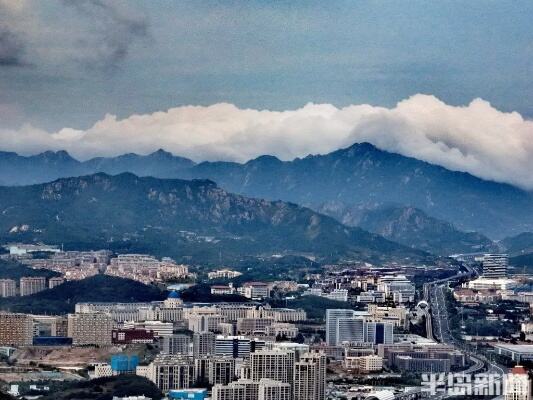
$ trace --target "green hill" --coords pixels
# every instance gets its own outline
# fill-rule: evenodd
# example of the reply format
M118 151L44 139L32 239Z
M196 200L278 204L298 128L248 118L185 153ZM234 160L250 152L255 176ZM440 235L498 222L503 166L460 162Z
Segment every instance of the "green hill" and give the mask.
M4 311L41 314L63 314L74 312L75 304L79 302L137 302L161 300L166 297L165 293L155 287L145 285L137 281L104 275L97 275L83 280L67 282L52 289L46 290L29 296L5 298L0 299L0 309Z
M0 214L0 240L32 242L38 241L78 248L83 247L122 249L171 256L181 261L195 260L201 262L208 260L219 262L221 258L239 261L244 255L260 255L305 253L321 257L374 260L396 258L425 259L426 253L413 250L356 227L348 227L331 218L291 203L250 198L226 192L210 180L191 180L141 178L131 174L111 176L102 173L83 177L61 179L51 183L20 187L0 187L0 203L3 210ZM12 229L22 225L29 227L22 232Z
M60 276L60 274L54 271L43 269L33 269L18 263L9 261L0 260L0 279L11 279L18 280L22 277L45 277L48 279L52 277Z

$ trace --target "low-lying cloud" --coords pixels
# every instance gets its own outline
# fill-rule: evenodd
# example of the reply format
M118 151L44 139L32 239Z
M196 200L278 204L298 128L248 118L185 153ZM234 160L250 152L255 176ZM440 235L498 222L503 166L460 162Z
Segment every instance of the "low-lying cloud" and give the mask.
M3 149L28 154L49 150L65 149L77 158L84 159L96 156L113 156L129 152L145 154L160 148L196 160L231 160L243 162L264 154L270 154L286 160L311 154L325 153L359 142L369 142L382 149L414 157L454 170L467 172L482 178L509 183L533 190L533 121L524 119L518 112L501 112L482 99L476 99L466 106L454 106L446 104L433 96L418 94L400 102L393 109L368 105L353 105L341 108L326 104L309 104L299 109L279 112L266 110L240 109L231 104L222 103L209 106L185 106L145 115L134 115L120 120L109 114L85 131L67 128L55 132L49 132L27 125L18 130L0 130L0 145Z

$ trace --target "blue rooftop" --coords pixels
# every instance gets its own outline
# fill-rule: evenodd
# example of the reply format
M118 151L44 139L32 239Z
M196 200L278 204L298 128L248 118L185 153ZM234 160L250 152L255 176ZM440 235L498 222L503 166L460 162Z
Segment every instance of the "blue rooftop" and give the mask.
M172 291L168 296L169 299L179 299L180 297L179 293L176 291Z

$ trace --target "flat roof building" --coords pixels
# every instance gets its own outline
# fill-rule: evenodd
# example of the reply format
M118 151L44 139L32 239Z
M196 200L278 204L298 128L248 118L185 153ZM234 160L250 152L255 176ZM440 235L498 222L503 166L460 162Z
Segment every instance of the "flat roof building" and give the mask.
M500 343L491 345L495 348L496 353L508 357L518 363L525 361L533 360L533 345L519 345Z
M484 254L482 263L483 271L483 276L487 278L503 278L507 276L508 262L508 258L509 258L507 254Z

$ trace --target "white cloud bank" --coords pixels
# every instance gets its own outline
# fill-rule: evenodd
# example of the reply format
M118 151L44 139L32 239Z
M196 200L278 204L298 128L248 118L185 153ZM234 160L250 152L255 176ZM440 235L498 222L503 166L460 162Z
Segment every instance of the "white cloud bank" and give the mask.
M509 183L533 190L533 121L526 120L519 114L501 112L479 98L462 107L448 105L433 96L418 94L400 102L392 109L367 105L352 105L340 109L328 104L309 104L299 109L279 112L264 110L240 109L233 105L222 103L206 107L188 106L173 108L165 112L133 116L120 120L110 114L85 131L67 128L51 133L27 125L18 130L0 130L0 145L2 149L27 154L48 150L64 149L81 159L97 156L112 156L130 152L145 154L160 148L196 160L228 160L245 161L263 154L271 154L287 160L312 154L325 153L359 142L367 141L382 149L413 157L440 165L453 170L464 171L483 178Z

